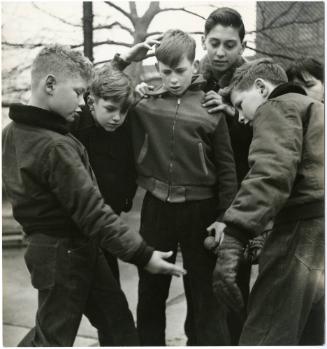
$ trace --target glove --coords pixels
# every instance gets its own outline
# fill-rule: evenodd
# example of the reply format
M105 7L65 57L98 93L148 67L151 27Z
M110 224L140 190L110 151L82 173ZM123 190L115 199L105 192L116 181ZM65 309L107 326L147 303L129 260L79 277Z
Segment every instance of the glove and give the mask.
M222 243L217 250L218 256L215 268L213 274L213 290L218 302L225 304L237 312L241 311L244 307L243 297L239 288L236 282L239 267L244 258L244 246L242 242L232 236L225 234L224 239Z
M260 255L261 255L262 250L267 239L270 234L271 230L266 230L268 231L265 231L254 239L250 240L245 249L244 253L244 257L249 260L251 264L258 264Z

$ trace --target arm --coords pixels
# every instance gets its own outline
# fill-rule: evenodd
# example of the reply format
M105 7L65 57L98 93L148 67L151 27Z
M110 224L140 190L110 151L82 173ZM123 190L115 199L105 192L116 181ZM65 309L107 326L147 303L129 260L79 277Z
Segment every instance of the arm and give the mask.
M249 157L250 171L243 181L240 189L232 205L226 212L224 219L229 232L236 237L247 239L252 236L260 233L269 221L273 219L285 203L291 192L295 178L298 165L301 160L303 131L301 118L297 111L295 106L291 107L278 101L269 101L258 109L253 126L254 136L250 149Z

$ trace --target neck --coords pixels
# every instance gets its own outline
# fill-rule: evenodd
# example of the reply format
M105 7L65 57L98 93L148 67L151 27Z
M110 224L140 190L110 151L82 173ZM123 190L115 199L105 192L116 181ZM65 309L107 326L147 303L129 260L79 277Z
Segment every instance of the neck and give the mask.
M50 110L46 102L46 98L41 98L32 93L31 97L28 103L28 105L43 109L48 110Z

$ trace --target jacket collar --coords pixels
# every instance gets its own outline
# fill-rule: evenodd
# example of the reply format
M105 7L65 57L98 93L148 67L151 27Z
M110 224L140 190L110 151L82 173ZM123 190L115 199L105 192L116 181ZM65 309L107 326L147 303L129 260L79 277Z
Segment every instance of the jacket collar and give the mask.
M50 111L33 106L26 105L18 103L15 103L10 106L9 117L15 122L47 129L63 134L67 134L69 131L69 123L62 117L58 114Z
M304 95L306 95L306 94L303 88L298 85L290 83L283 83L285 84L278 85L271 93L268 98L269 99L270 99L289 93L296 93Z
M237 68L244 64L247 61L241 56L239 57L233 66L229 69L217 80L214 76L214 75L211 64L210 63L207 55L206 55L201 59L200 64L200 71L203 75L204 78L207 82L207 90L211 90L217 91L221 88L228 86L234 73L236 69Z
M206 83L206 81L201 74L195 74L197 75L193 75L192 79L191 84L186 91L192 90L191 91L201 90L203 85L207 84ZM166 87L162 85L157 89L153 91L149 91L148 94L153 96L157 96L165 94L169 94L169 92L166 88Z

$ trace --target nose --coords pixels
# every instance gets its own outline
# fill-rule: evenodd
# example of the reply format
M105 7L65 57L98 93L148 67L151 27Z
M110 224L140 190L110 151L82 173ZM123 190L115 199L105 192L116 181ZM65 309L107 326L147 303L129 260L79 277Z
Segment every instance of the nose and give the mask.
M121 118L120 115L120 113L116 113L113 117L112 120L116 122L119 122Z
M242 124L246 124L246 120L242 112L240 110L239 113L238 122Z
M85 102L83 94L82 93L79 97L78 104L80 107L85 106Z
M225 50L223 46L224 45L219 45L216 51L217 58L218 57L224 57L225 55Z
M174 73L171 77L171 81L170 79L171 84L175 85L179 82L178 81L177 77Z

